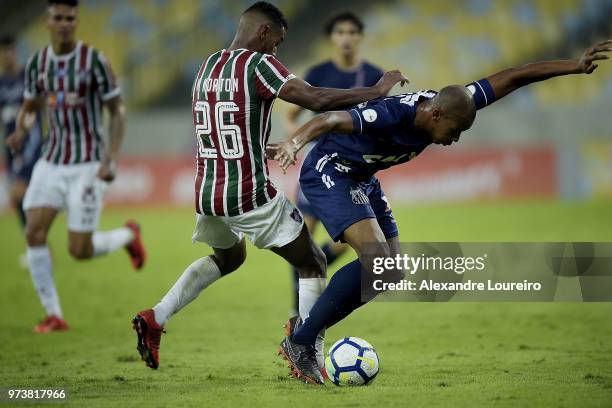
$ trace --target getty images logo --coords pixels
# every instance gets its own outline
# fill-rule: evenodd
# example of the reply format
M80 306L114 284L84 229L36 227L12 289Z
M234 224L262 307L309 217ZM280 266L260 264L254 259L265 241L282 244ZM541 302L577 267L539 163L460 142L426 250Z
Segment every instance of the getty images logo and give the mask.
M419 271L451 271L457 274L461 274L472 271L483 271L486 267L486 260L488 256L486 253L477 257L460 256L452 257L430 256L423 254L419 256L415 257L404 254L398 254L393 257L374 257L373 270L374 274L381 274L386 271L397 270L402 270L413 275Z

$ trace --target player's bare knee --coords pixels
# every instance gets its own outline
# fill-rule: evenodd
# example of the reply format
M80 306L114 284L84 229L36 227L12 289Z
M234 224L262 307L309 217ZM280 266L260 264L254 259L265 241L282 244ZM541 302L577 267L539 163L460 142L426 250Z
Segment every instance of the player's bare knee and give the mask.
M46 243L47 233L44 229L34 225L27 223L25 230L25 236L27 245L31 247L45 245Z
M394 268L389 270L385 271L385 281L389 282L396 283L400 281L405 278L405 271L402 269Z
M246 247L243 242L238 244L234 247L230 249L226 250L216 250L212 257L219 269L222 276L226 275L236 270L243 264L246 259Z
M238 256L236 257L222 256L214 255L213 258L219 269L222 276L226 275L236 270L244 263L245 257Z
M233 256L226 262L228 273L236 270L245 262L246 258L246 252L244 251L237 251L235 255Z
M86 242L79 241L75 242L69 242L69 252L72 257L77 260L84 260L89 259L93 257L93 246L91 242Z
M359 255L359 259L366 274L365 276L371 276L372 278L376 277L373 271L379 269L381 261L391 256L391 251L386 243L382 243L374 247L368 248L364 250L360 247Z

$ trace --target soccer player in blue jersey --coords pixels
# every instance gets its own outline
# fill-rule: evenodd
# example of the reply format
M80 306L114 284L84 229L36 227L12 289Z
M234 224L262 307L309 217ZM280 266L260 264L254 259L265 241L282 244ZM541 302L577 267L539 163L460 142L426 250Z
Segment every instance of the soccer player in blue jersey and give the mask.
M19 63L17 55L16 39L11 36L6 36L0 39L0 66L3 73L0 77L0 122L4 130L5 139L14 132L16 125L16 118L23 100L24 86L24 68ZM41 126L40 115L35 115L33 125L23 143L22 147L17 152L12 152L7 146L5 147L7 172L10 185L10 196L12 204L18 214L22 228L25 228L25 215L22 205L23 200L34 166L40 155L41 149ZM22 266L27 267L27 261L24 254L21 260Z
M345 11L333 15L325 25L324 30L330 41L333 49L331 59L316 65L307 70L304 80L312 86L330 88L348 89L373 86L381 79L384 73L381 69L367 61L360 58L359 49L363 36L364 24L360 18L352 12ZM303 214L304 222L312 234L320 221L298 185L296 196L296 204ZM346 244L330 241L322 246L328 265L334 262L347 248ZM306 110L302 107L293 104L288 112L286 120L286 127L289 134L293 134L298 128L298 117ZM299 277L297 269L292 268L294 279L294 304L295 314L299 313L298 307ZM325 284L325 280L321 282L308 282L302 281L302 284Z
M411 160L431 144L450 145L459 141L461 133L471 128L479 110L523 86L554 77L573 74L591 74L597 67L596 61L610 58L605 53L612 51L612 39L589 47L579 59L538 62L515 68L507 69L465 86L453 85L445 87L439 91L426 91L374 99L348 111L329 112L318 115L301 127L289 141L269 147L268 154L276 159L284 170L294 162L296 153L311 140L320 139L311 151L302 166L300 182L305 195L333 239L347 242L357 253L359 257L336 272L304 321L297 320L290 333L282 342L280 350L298 377L302 376L300 368L307 368L309 373L319 373L307 365L314 361L311 356L315 353L314 343L319 332L341 320L376 295L362 290L362 275L366 280L365 288L373 277L373 258L388 257L399 253L398 230L390 207L375 176L376 172ZM323 383L323 377L311 378L312 382Z

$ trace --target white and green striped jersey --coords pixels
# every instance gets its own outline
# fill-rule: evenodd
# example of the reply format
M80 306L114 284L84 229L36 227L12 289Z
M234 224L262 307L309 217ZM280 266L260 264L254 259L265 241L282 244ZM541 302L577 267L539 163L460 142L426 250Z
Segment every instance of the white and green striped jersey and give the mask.
M119 95L120 91L110 65L101 52L79 41L72 52L64 55L56 55L50 45L43 48L30 57L25 70L25 85L24 98L28 99L43 98L46 104L49 127L49 134L45 143L41 157L54 164L75 164L100 160L104 150L102 104Z
M193 120L198 147L196 166L195 196L196 211L201 214L225 216L233 216L245 213L265 204L276 196L277 190L269 178L265 150L270 131L272 106L283 85L295 77L274 56L244 49L224 50L212 54L203 62L195 79L192 92L192 106Z

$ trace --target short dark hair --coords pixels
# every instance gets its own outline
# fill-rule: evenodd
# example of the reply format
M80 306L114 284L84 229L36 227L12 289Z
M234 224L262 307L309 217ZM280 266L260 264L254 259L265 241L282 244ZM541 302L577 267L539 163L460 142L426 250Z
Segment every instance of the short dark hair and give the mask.
M362 33L364 29L364 23L357 15L350 11L344 11L333 15L329 18L328 22L324 25L325 32L328 36L332 33L336 25L337 24L343 22L350 22L354 24L357 28L359 33Z
M15 46L16 44L16 39L14 36L10 35L5 35L0 38L0 46L4 47Z
M65 5L73 7L77 7L79 1L77 0L47 0L49 6L56 5Z
M284 28L288 30L288 24L281 10L274 5L265 1L258 1L245 10L244 14L251 12L257 12L262 14L269 18L280 29Z

